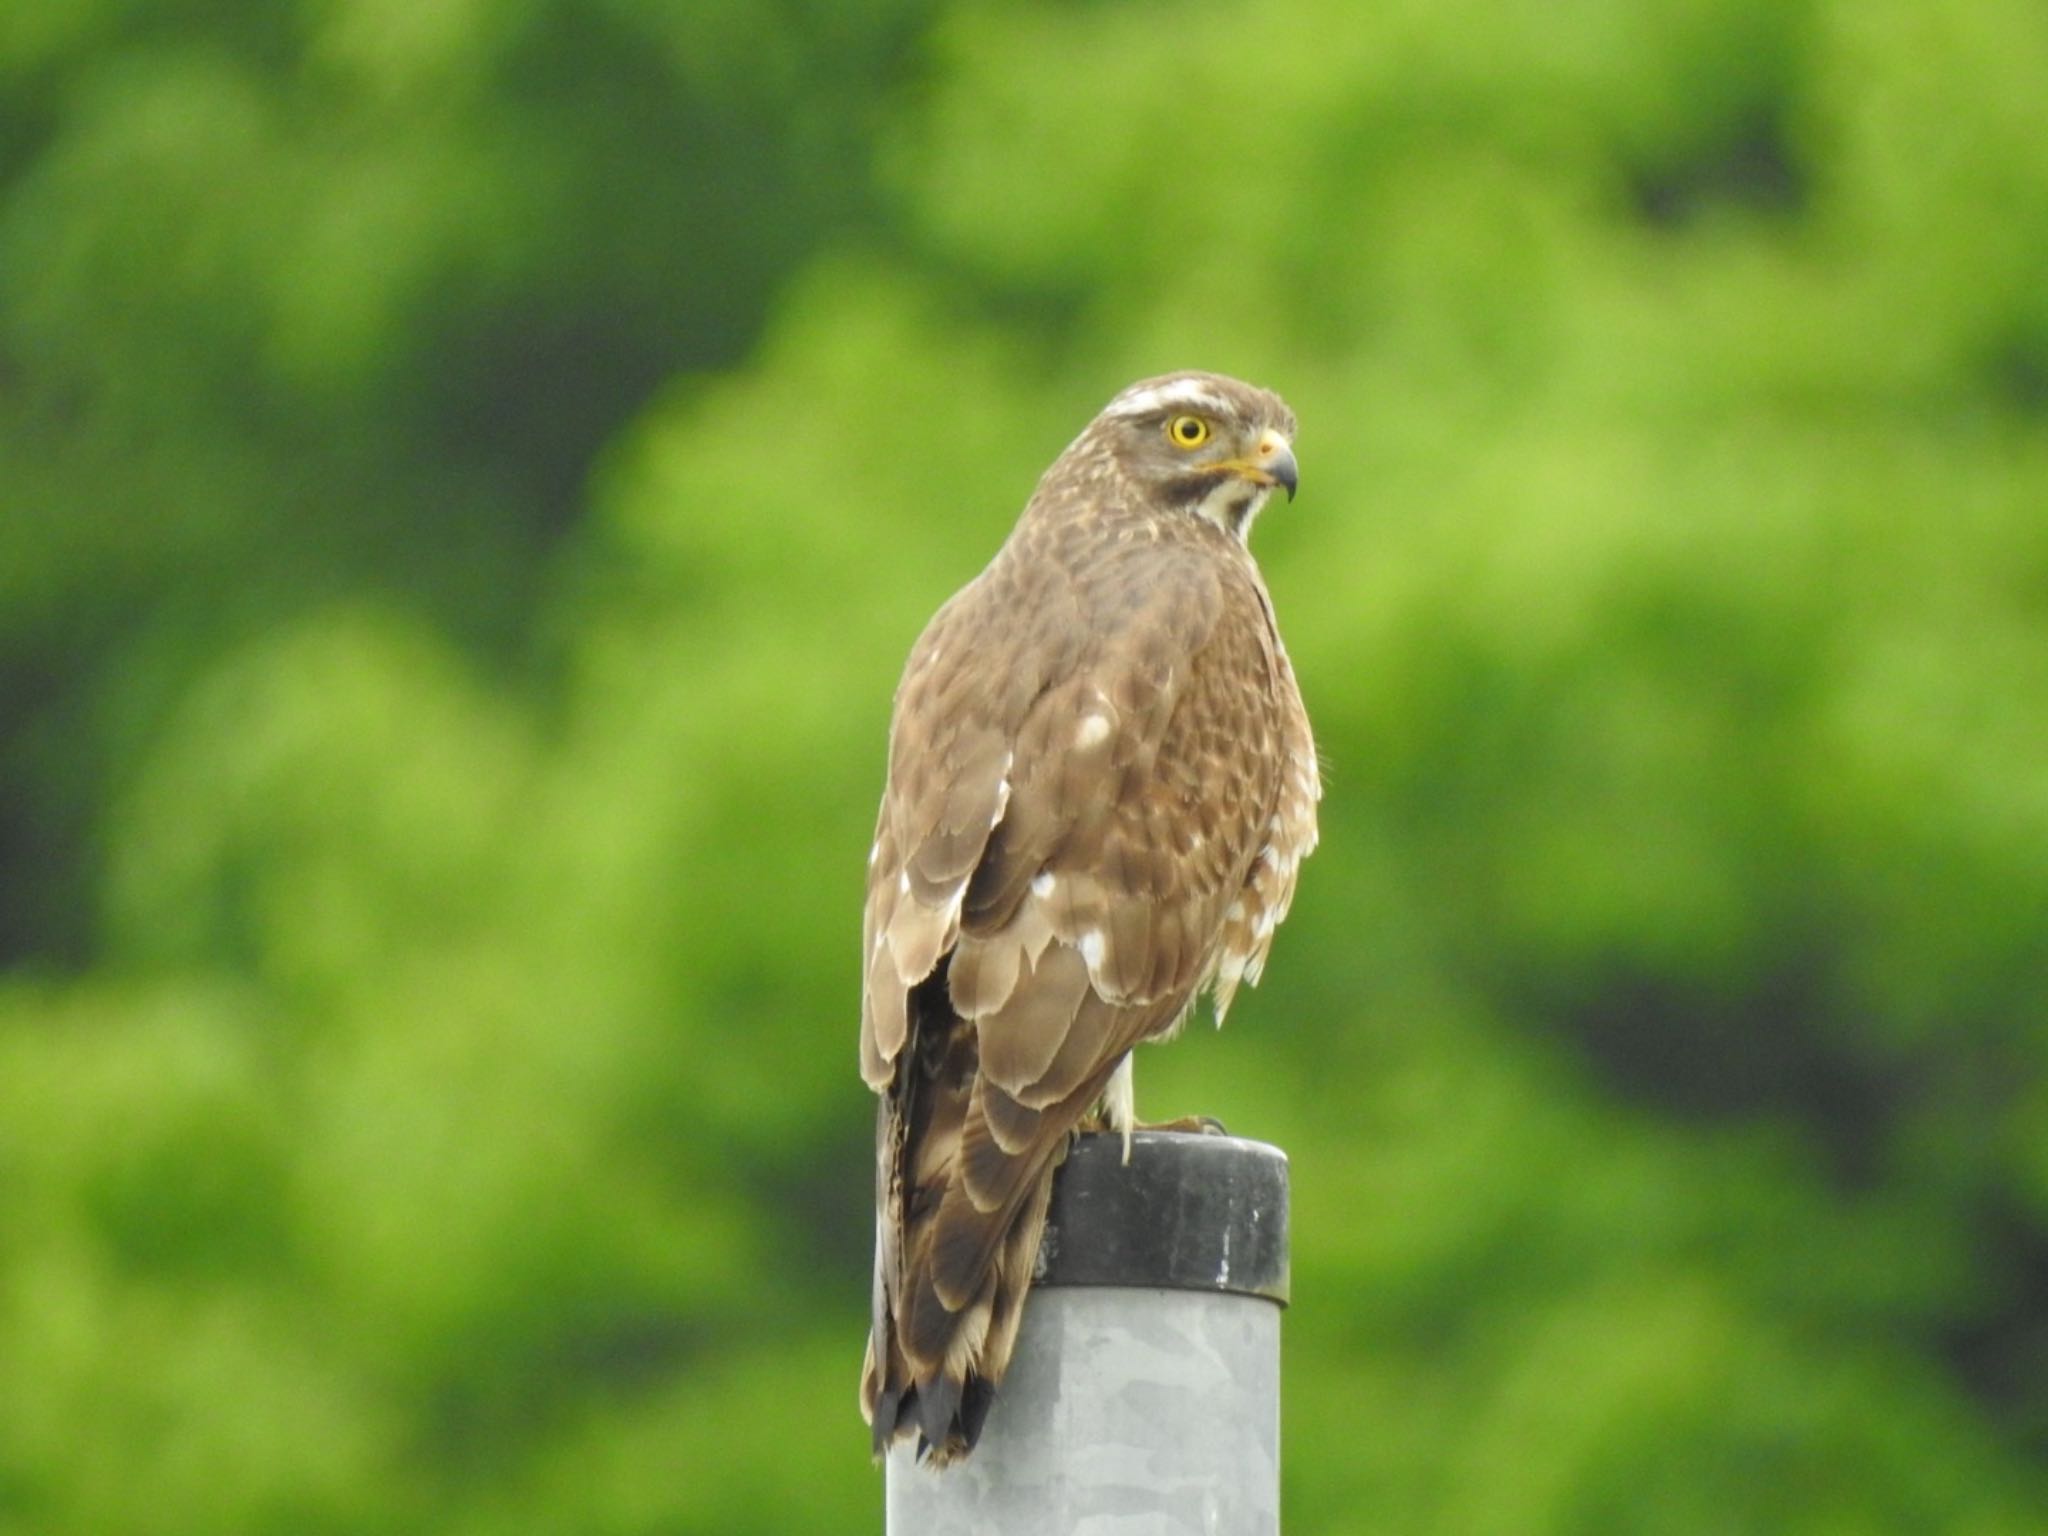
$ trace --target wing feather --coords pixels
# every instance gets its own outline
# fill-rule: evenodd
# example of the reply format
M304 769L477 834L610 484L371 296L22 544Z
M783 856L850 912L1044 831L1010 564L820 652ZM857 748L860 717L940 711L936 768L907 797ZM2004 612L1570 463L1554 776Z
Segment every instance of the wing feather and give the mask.
M1078 950L1061 942L1048 947L1025 983L1015 987L1001 1009L974 1021L980 1042L980 1074L1012 1093L1028 1088L1042 1077L1062 1046L1085 999L1093 996L1088 967Z

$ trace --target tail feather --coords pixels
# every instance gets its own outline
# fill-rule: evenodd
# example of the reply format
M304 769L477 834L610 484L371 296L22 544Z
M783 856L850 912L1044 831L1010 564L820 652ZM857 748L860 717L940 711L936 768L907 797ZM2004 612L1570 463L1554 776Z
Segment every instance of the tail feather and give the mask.
M871 1330L861 1397L878 1458L895 1442L916 1436L919 1455L940 1467L969 1453L977 1442L1014 1347L1046 1220L1054 1174L1086 1112L1097 1102L1131 1047L1179 1013L1183 999L1110 1010L1089 992L1079 1012L1091 1012L1094 1064L1073 1060L1052 1101L1028 1107L983 1076L979 1026L956 1012L948 988L949 956L908 994L908 1035L879 1105L877 1127L877 1250Z
M983 1148L984 1174L992 1140L980 1115L978 1074L958 1071L960 1053L973 1051L973 1026L961 1023L935 1071L913 1085L899 1080L882 1104L879 1140L894 1150L897 1175L884 1195L874 1314L861 1394L877 1457L896 1441L916 1435L919 1456L940 1467L969 1453L977 1442L1015 1344L1049 1208L1053 1176L1069 1145L1070 1133L1102 1089L1106 1071L1042 1114L1036 1137L1004 1161L998 1200L986 1211L969 1192L965 1144ZM932 1158L933 1133L952 1138L948 1155ZM907 1182L915 1165L928 1167L934 1176L923 1186Z

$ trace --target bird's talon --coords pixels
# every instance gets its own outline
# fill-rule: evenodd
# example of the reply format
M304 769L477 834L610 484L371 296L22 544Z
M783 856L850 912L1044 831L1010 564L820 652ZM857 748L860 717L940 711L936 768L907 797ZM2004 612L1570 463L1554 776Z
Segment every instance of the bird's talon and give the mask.
M1168 1133L1228 1136L1230 1133L1221 1121L1212 1116L1192 1115L1164 1122L1142 1124L1137 1129Z

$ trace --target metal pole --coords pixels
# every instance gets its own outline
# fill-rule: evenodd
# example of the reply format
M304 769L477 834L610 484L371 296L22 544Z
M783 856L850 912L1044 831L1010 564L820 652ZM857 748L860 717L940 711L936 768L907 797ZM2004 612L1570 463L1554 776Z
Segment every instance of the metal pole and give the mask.
M1279 1331L1288 1292L1286 1157L1275 1147L1225 1136L1140 1131L1126 1167L1119 1136L1080 1137L1060 1173L1015 1354L975 1451L959 1465L934 1473L900 1443L889 1455L886 1473L887 1536L1093 1536L1142 1531L1151 1536L1277 1536L1279 1525Z

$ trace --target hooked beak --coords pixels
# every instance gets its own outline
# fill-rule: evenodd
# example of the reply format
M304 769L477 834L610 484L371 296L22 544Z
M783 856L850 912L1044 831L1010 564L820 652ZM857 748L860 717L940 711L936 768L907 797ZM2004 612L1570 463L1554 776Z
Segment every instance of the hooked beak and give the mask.
M1294 463L1294 445L1269 427L1260 438L1260 443L1247 466L1250 477L1262 485L1280 485L1286 494L1286 500L1294 501L1294 485L1300 482L1300 467Z
M1249 457L1218 460L1201 467L1205 473L1236 476L1262 487L1283 487L1291 502L1298 483L1298 466L1290 444L1285 436L1269 428L1262 435L1256 447Z
M1284 488L1290 501L1294 498L1298 482L1298 465L1290 443L1281 433L1269 429L1261 437L1255 456L1256 467L1267 477L1267 483L1276 484Z

